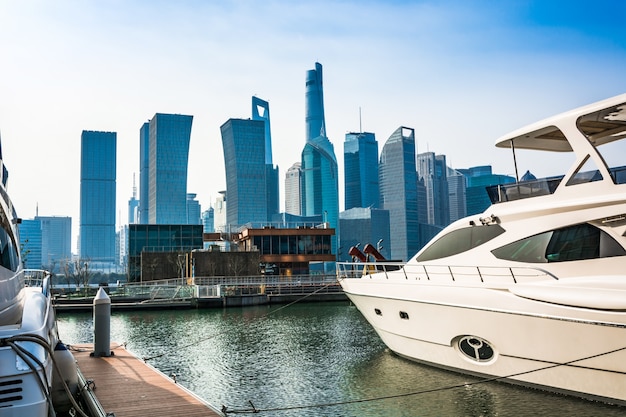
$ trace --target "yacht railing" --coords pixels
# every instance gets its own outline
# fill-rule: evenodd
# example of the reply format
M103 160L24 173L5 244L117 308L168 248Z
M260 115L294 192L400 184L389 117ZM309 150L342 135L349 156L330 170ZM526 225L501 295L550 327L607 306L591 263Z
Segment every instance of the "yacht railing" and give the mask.
M337 269L338 279L351 279L372 277L375 273L377 277L392 278L403 278L407 280L450 281L464 283L482 283L495 284L527 282L559 278L546 271L538 268L524 267L468 266L429 265L413 263L376 262L360 262L356 263L348 262L337 262Z
M42 293L47 296L50 294L51 280L50 281L51 275L49 271L36 269L24 269L24 284L26 287L41 288Z

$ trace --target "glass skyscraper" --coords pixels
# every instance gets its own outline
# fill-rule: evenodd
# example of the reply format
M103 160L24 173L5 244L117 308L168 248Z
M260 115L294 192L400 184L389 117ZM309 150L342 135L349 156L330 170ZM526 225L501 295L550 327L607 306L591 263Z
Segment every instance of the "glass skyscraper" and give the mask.
M415 141L414 129L400 126L387 140L381 152L379 168L379 177L381 200L381 208L389 211L390 225L390 252L392 260L407 261L420 249L418 207L418 194L416 164Z
M157 113L149 122L149 129L148 194L148 224L187 224L187 179L190 138L193 116L174 114L165 114ZM140 207L143 206L143 190L140 190ZM142 219L140 223L145 223Z
M321 216L323 221L336 231L331 241L333 253L337 253L337 244L339 233L338 168L333 145L326 136L323 95L322 64L315 63L315 69L307 71L305 86L305 109L306 143L301 155L302 185L302 216Z
M149 220L149 179L150 175L149 170L150 152L150 122L145 122L140 129L140 180L139 195L138 218L132 223L148 224Z
M306 74L305 93L305 113L306 135L306 141L308 142L320 136L326 136L324 109L323 92L323 88L322 65L319 63L315 63L315 69L308 70Z
M266 178L267 218L269 220L280 211L279 202L279 172L278 167L274 167L272 160L272 150L271 131L269 105L268 102L257 97L252 96L252 120L264 121L265 131L265 154Z
M230 119L220 127L223 145L228 203L226 207L226 223L232 227L238 227L247 223L267 223L268 219L265 144L265 123L259 120L243 119Z
M347 133L345 138L344 147L344 184L345 210L358 207L364 207L377 208L379 203L380 196L379 189L378 166L378 144L373 133L365 132L359 133Z
M339 224L338 179L338 167L334 152L332 143L323 135L306 143L302 155L302 174L303 216L322 216L322 221L331 227L336 229L336 234L331 238L332 250L336 254Z
M427 219L421 219L428 224L443 227L447 226L450 222L450 216L447 177L447 168L445 155L436 155L432 152L427 152L417 155L417 170L419 178L423 180L426 191Z
M115 260L116 247L115 243L116 199L116 132L83 131L81 137L81 163L79 248L81 261L91 261L93 268L97 269L100 264L113 264Z
M66 264L70 264L72 260L71 247L71 218L63 216L37 216L33 219L23 220L19 227L20 234L25 267L33 269L46 269L56 273L61 272Z

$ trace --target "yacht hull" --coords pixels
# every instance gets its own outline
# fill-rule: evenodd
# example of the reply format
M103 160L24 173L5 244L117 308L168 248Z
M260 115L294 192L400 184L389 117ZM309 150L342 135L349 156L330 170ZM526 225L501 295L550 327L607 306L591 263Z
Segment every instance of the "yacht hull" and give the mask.
M374 278L342 280L346 294L372 326L391 351L409 359L464 373L622 405L626 405L626 313L565 306L527 299L500 288L485 288L435 284L426 282L399 280L395 283Z

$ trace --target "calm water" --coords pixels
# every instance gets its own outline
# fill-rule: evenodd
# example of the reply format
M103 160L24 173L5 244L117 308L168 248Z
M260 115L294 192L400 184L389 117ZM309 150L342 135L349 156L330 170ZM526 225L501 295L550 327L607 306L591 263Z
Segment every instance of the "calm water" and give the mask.
M166 311L114 312L111 321L111 341L127 342L127 348L140 357L155 357L148 362L166 374L176 374L177 380L217 408L227 406L229 410L250 408L249 400L261 411L258 416L357 416L361 417L448 416L626 416L626 408L615 407L498 383L476 384L480 380L413 363L398 357L388 351L357 310L347 303L298 304L287 307L250 307L238 309ZM61 313L58 320L61 337L65 343L93 343L92 315L88 313Z

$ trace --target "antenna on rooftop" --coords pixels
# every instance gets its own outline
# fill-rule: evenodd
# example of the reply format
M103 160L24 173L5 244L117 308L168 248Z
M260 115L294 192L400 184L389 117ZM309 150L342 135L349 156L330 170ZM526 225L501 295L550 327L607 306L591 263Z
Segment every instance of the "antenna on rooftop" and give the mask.
M360 133L364 132L362 130L362 121L361 112L361 108L359 105L359 133Z

